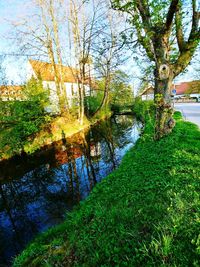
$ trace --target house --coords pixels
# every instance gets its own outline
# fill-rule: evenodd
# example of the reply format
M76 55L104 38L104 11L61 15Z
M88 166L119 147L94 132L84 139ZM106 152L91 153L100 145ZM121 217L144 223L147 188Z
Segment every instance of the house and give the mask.
M44 88L48 88L50 92L50 101L51 105L50 110L57 111L58 109L58 97L56 91L56 84L55 82L56 78L54 74L53 65L49 63L36 60L30 60L29 59L27 68L28 72L28 80L33 77L37 79L41 79ZM70 106L72 106L74 102L78 99L79 91L78 75L78 71L74 68L62 65L61 67L61 75L66 91L67 98ZM90 82L86 80L84 88L85 92L84 91L85 95L88 95L90 90L89 83ZM60 68L56 63L56 68Z
M172 85L171 90L171 96L176 100L185 98L189 99L193 99L197 101L200 101L200 80L196 80L196 81L187 82L177 83ZM149 100L154 99L154 88L151 86L149 86L145 88L139 96L143 99L141 100Z
M185 99L183 98L189 99L193 99L197 101L200 101L200 80L196 80L196 81L187 82L183 82L178 84L173 85L173 88L175 91L174 99Z
M53 65L49 63L36 60L28 60L26 70L27 68L27 78L26 76L27 81L33 77L37 79L41 79L44 88L48 88L50 93L50 100L51 106L48 111L54 110L58 111L58 98L56 89L56 85L55 81L56 79L54 74ZM78 71L74 68L61 65L61 75L66 91L67 98L70 106L72 106L74 101L77 102L79 94L79 88L80 84L78 82ZM2 85L0 88L0 99L4 101L23 100L22 86L10 85ZM85 81L84 90L84 95L89 95L91 82L89 79ZM60 68L56 63L56 68L60 69Z
M143 101L146 100L153 100L154 98L154 90L153 86L149 85L151 86L147 86L139 95L139 97L141 97Z
M9 101L22 100L23 98L22 90L22 86L12 85L1 85L0 88L0 100L3 101Z

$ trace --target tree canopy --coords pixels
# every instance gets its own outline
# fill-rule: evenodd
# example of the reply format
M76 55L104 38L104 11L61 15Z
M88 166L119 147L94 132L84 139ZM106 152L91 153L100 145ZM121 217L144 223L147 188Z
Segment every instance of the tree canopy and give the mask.
M182 0L154 1L152 0L132 1L111 0L113 8L129 13L129 21L135 28L139 42L145 50L147 55L153 62L157 62L161 55L158 49L154 49L158 46L159 39L163 36L163 45L166 46L169 52L169 57L165 60L174 65L174 76L176 76L182 72L188 65L199 43L200 30L199 23L200 12L198 11L197 0L187 1Z
M171 92L171 87L173 79L182 72L183 72L190 62L198 46L200 39L200 29L199 24L200 14L196 0L161 0L157 1L149 0L122 1L116 0L111 0L113 8L127 13L129 22L133 26L137 36L138 42L144 49L148 57L154 63L155 98L157 106L156 113L156 127L157 139L170 132L174 125L172 117L173 110L170 105L171 100L170 96ZM134 36L134 32L131 32L132 36Z

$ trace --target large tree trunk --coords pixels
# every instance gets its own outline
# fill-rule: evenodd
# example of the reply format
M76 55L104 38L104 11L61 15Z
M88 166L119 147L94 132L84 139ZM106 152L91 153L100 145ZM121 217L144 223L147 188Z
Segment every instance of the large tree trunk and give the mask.
M173 68L170 64L169 55L170 48L169 41L169 33L163 34L163 31L159 32L159 28L154 37L154 47L156 63L156 66L154 74L155 80L155 85L154 98L156 106L156 114L155 135L155 139L158 140L169 133L170 133L175 124L172 116L173 114L173 109L171 103L171 87L174 76Z
M155 71L155 91L154 98L156 106L156 114L155 135L155 139L158 140L164 136L171 132L175 124L175 123L172 116L173 116L173 110L171 98L171 89L173 78L172 71L168 65L166 64L161 64Z

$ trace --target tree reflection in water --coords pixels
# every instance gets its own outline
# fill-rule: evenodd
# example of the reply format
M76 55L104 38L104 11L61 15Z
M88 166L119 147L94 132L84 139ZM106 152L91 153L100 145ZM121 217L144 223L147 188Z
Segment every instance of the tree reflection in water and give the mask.
M138 138L140 126L132 116L117 116L109 120L104 121L96 125L87 132L81 132L75 135L71 138L65 138L63 134L63 139L56 143L43 149L32 155L23 155L0 163L0 266L10 266L11 258L21 251L30 240L38 233L45 230L51 226L63 221L67 211L71 210L73 206L86 197L97 182L110 173L119 163L126 150L135 143Z

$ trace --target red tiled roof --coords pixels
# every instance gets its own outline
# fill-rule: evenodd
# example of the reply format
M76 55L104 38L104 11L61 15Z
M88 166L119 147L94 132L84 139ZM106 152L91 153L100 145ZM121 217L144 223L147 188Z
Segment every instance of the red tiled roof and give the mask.
M21 96L22 94L22 86L10 85L1 85L0 88L0 94L1 98L3 96L13 96L11 97Z
M171 90L176 89L176 95L180 95L194 93L200 93L200 80L196 80L196 81L187 82L183 82L179 84L175 85L173 84L171 88ZM147 88L139 95L146 95L154 93L154 89L152 86Z
M53 65L49 63L35 60L29 60L30 65L31 63L32 68L35 73L37 77L39 77L44 81L55 81L55 79L53 69ZM65 66L61 66L62 70L62 78L64 82L75 83L77 82L77 70L73 68ZM56 63L56 68L58 68L58 66Z
M184 82L183 82L177 85L175 85L176 93L176 95L179 95L192 93L196 93L200 92L200 80L196 80L198 81ZM174 88L174 84L172 88L173 90Z

